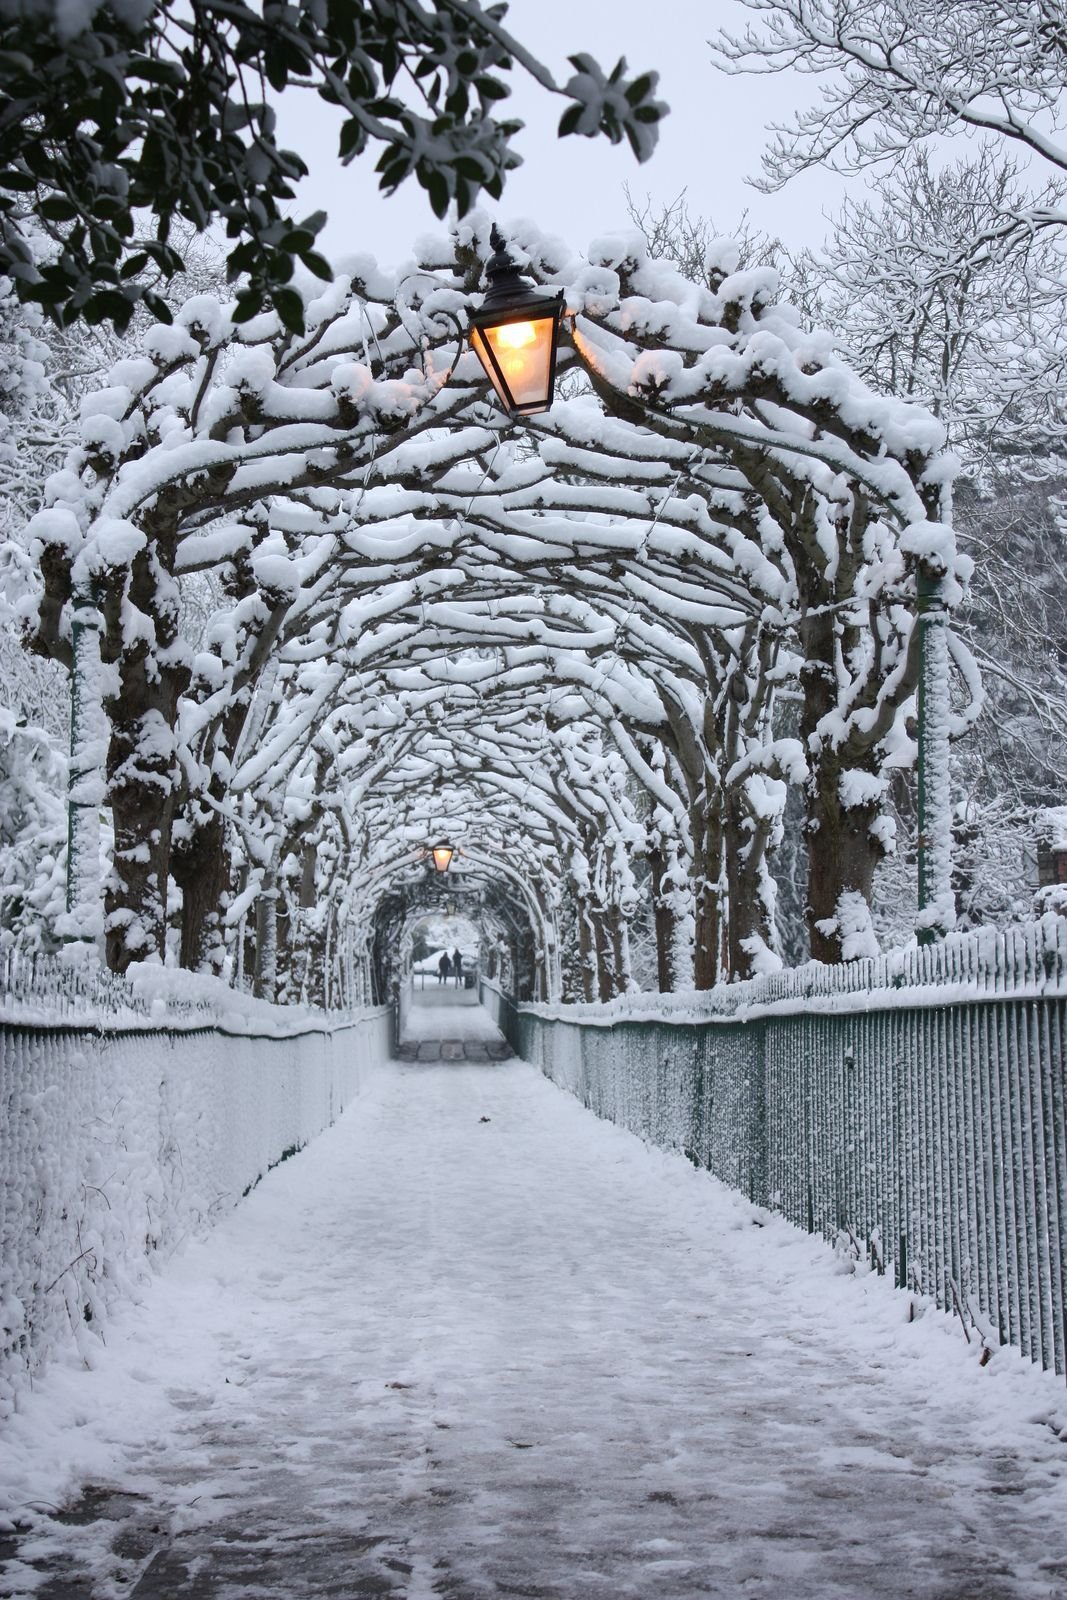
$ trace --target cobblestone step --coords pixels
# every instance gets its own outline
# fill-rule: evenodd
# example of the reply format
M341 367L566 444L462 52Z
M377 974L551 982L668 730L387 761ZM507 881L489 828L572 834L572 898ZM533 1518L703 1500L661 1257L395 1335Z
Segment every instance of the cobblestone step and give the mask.
M513 1052L505 1040L445 1039L444 1040L403 1041L396 1049L396 1059L406 1062L430 1063L443 1062L500 1062L511 1058Z

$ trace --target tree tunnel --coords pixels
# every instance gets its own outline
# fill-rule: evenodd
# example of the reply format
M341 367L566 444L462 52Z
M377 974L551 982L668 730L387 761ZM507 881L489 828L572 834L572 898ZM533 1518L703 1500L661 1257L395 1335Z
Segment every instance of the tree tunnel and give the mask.
M521 893L499 875L476 865L465 853L456 859L446 875L436 873L430 864L417 864L382 892L373 911L370 962L373 997L379 1004L393 999L411 973L411 928L434 912L464 917L478 930L481 973L521 999L545 999L550 997L549 973L544 929L536 927Z
M940 699L927 701L926 726L939 752L974 714L976 673L949 622L967 570L945 523L952 466L941 425L918 406L876 396L778 294L770 270L740 271L725 246L702 284L688 282L629 235L571 260L529 228L512 237L511 250L537 284L565 291L564 393L547 415L518 422L498 409L475 357L455 344L456 323L481 288L490 228L476 217L393 276L360 259L305 294L305 334L267 315L245 324L209 295L189 301L170 328L153 328L85 407L84 435L30 526L39 574L31 642L70 667L78 695L72 745L70 893L62 934L101 944L113 969L162 958L252 984L266 997L346 1006L388 997L401 979L404 928L439 893L476 905L507 979L522 995L602 1001L635 986L704 988L781 964L774 902L790 792L805 860L810 952L844 961L874 949L869 905L876 866L894 847L889 780L917 755L917 691L925 633L937 642ZM922 838L933 869L927 926L950 925L946 840ZM429 878L426 851L441 836L459 851L444 885ZM963 688L948 706L949 667Z

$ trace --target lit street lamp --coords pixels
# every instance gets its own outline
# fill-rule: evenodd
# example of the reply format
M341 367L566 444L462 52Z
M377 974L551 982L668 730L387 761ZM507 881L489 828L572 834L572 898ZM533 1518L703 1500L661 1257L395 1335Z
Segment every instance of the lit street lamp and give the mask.
M558 336L563 313L564 291L547 296L526 284L507 253L506 242L494 225L491 238L495 253L485 268L490 285L480 308L469 313L471 344L504 407L512 416L529 416L549 409L553 399Z
M442 874L446 873L451 863L454 853L453 847L446 843L439 843L432 847L431 852L435 871Z

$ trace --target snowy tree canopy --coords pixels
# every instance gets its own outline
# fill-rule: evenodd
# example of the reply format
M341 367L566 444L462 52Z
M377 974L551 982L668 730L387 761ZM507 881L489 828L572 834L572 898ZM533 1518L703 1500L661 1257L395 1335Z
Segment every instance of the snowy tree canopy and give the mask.
M893 843L886 804L889 773L913 759L916 574L924 572L951 609L968 574L944 519L953 465L940 423L920 407L877 395L779 297L771 271L740 272L723 243L708 287L689 283L632 237L599 241L580 259L527 229L511 242L524 271L566 291L568 396L521 429L498 410L459 330L489 252L487 223L477 216L388 276L367 258L348 260L327 287L303 287L305 332L293 332L274 311L244 322L212 296L194 296L169 326L156 326L83 405L82 437L27 530L42 585L26 616L37 649L70 664L72 610L90 597L100 619L99 692L110 722L106 793L115 835L103 906L111 965L163 952L169 881L182 891L182 962L221 968L233 933L255 909L265 984L274 982L278 924L301 949L371 936L378 900L442 834L491 882L517 872L548 983L569 918L587 993L626 987L628 923L652 894L661 984L687 986L775 965L773 855L790 786L804 794L813 861L810 920L816 952L831 960L867 952L871 872ZM196 638L183 633L183 595L206 584L213 603ZM949 639L967 683L975 683L965 648Z
M299 153L278 147L273 96L310 88L340 113L339 154L344 163L377 149L381 187L389 193L413 175L440 218L453 204L462 217L482 191L498 199L508 171L520 164L511 142L523 124L496 116L509 94L507 75L517 68L566 102L559 133L627 139L639 161L651 155L665 106L655 99L656 73L627 78L624 60L606 74L588 54L571 56L572 76L563 85L503 26L507 7L468 0L436 0L429 8L406 0L249 5L231 0L4 0L0 7L0 133L0 271L14 280L20 298L40 305L61 324L80 318L124 328L142 298L156 317L170 319L159 285L183 266L170 226L180 217L202 231L217 217L235 242L229 258L230 278L242 277L236 315L248 319L271 301L288 327L301 327L302 298L291 282L296 261L328 281L331 270L314 248L324 214L293 220L287 206L307 165ZM143 237L134 224L139 207L155 217L155 233Z

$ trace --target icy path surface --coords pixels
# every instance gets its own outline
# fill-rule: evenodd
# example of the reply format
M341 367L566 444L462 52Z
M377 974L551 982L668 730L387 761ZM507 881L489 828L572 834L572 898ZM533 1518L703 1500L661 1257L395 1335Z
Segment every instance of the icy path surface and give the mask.
M501 1066L385 1066L337 1126L275 1172L204 1242L191 1245L128 1316L94 1372L55 1368L16 1424L2 1477L18 1498L58 1501L77 1475L131 1495L126 1520L67 1527L48 1520L22 1550L25 1559L65 1550L92 1584L41 1587L48 1597L133 1595L142 1600L302 1600L388 1595L405 1599L674 1600L686 1597L997 1600L1067 1594L1067 1452L1063 1385L1002 1351L983 1371L949 1320L934 1313L908 1324L908 1300L878 1279L839 1275L832 1251L753 1209L687 1165L594 1118L524 1063Z

